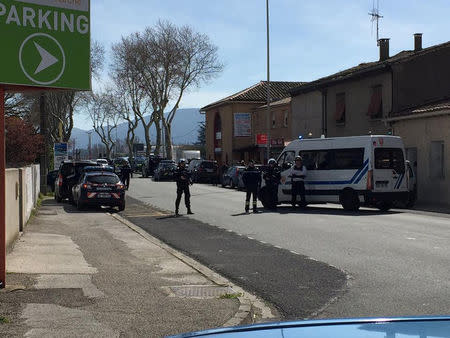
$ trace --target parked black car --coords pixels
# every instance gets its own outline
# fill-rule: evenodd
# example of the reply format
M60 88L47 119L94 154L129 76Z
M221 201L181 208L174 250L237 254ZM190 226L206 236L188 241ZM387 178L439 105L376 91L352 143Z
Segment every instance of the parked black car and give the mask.
M239 185L240 177L242 173L245 169L245 166L233 166L229 168L227 172L223 174L222 181L222 187L230 186L232 188L237 188Z
M158 165L163 159L162 157L151 155L143 164L141 168L142 176L142 177L146 177L153 176L156 169Z
M132 168L133 172L142 172L142 166L146 163L147 159L147 157L143 156L136 156L133 161L133 163Z
M55 184L55 195L54 197L57 202L61 202L62 200L67 198L72 199L72 188L78 181L83 171L83 168L89 166L97 166L97 163L92 161L64 161L61 165L58 171L58 175Z
M204 182L212 183L213 182L217 179L217 171L218 167L216 162L211 160L203 160L198 162L191 173L192 173L192 178L193 182L197 183Z
M175 171L177 167L174 161L168 160L164 160L159 163L159 164L154 173L154 178L153 176L154 181L167 180L172 180L174 176L174 171Z
M55 190L55 183L56 179L58 176L58 170L52 170L54 171L49 171L47 175L47 185L51 190L53 193Z
M82 174L77 183L72 187L73 201L79 210L86 206L103 206L118 207L119 211L123 211L125 208L125 187L116 174L109 172L87 172Z

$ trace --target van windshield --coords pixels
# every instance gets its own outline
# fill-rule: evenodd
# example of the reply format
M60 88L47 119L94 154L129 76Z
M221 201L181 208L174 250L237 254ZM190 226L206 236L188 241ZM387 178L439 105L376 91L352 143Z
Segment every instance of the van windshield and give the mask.
M405 162L402 149L398 148L375 148L375 169L392 169L399 173L405 173Z

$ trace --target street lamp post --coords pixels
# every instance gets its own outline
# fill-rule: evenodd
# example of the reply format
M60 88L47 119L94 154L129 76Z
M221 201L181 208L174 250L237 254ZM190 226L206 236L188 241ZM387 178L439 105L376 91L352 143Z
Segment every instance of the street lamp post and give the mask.
M271 101L270 88L270 46L269 23L269 0L266 0L266 20L267 42L267 96L267 161L269 160L270 156L270 152L271 142L270 138L271 122L270 101Z
M91 139L92 131L88 131L87 133L89 138L88 149L88 158L90 161L92 157L91 148Z

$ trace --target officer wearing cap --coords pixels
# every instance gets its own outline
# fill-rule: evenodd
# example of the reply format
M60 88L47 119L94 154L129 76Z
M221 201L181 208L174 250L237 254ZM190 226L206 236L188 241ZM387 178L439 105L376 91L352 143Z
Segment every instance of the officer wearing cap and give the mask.
M186 168L186 162L184 159L180 159L178 164L178 168L174 171L174 176L177 186L177 196L175 206L175 215L179 217L179 207L182 195L184 193L185 204L187 209L187 214L193 214L191 210L190 201L190 194L189 185L192 185L191 175Z
M278 202L278 188L280 181L281 177L281 173L279 167L278 167L275 159L271 158L268 162L268 167L263 175L264 180L265 180L268 205L270 209L276 209Z
M291 178L292 187L291 191L292 197L291 203L294 208L297 203L297 195L300 195L301 201L301 205L302 207L306 206L305 193L305 189L304 180L307 174L307 169L303 164L301 156L295 156L295 165L291 168L289 176L287 176Z
M253 212L257 214L257 197L258 189L261 183L261 172L256 168L253 160L250 160L248 165L246 169L244 170L242 178L246 189L245 212L248 213L250 205L250 199L253 194Z

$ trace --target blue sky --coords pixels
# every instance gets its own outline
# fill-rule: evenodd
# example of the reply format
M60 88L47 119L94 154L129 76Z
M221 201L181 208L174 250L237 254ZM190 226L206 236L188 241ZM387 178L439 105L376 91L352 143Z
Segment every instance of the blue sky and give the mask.
M226 68L221 75L196 91L186 94L180 108L200 107L266 79L266 41L265 0L117 0L91 0L92 38L101 42L109 53L111 45L124 36L153 25L160 19L166 19L178 25L190 25L199 32L206 33L219 48L219 55ZM379 57L374 34L368 13L372 8L372 0L270 0L271 68L271 79L281 81L310 81L356 65L362 62L375 61ZM417 32L423 33L423 43L425 47L450 40L450 21L448 17L450 2L446 0L379 0L381 13L384 17L380 22L380 37L390 38L390 55L413 47L413 34ZM75 127L90 130L90 124L86 116L80 115L75 118ZM107 68L103 80L107 83ZM94 88L100 84L94 82ZM106 67L109 62L107 54Z

